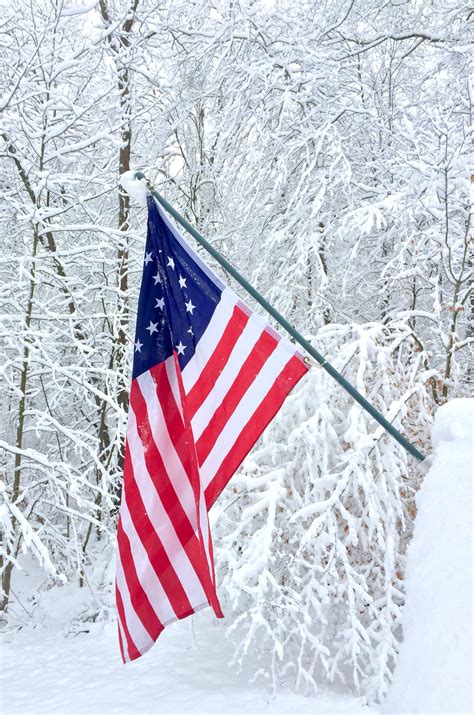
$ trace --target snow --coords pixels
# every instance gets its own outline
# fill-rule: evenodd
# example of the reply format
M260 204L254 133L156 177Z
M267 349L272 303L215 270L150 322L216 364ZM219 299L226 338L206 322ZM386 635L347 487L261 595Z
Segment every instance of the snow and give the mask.
M471 713L472 557L471 477L474 412L474 400L454 400L438 410L433 431L434 459L418 496L414 537L408 552L407 601L404 611L404 638L392 688L381 711L366 706L364 699L325 690L314 696L295 695L281 683L276 693L252 677L263 664L255 657L247 659L240 674L228 665L233 655L233 644L226 636L226 623L218 622L207 611L168 627L146 657L125 666L120 660L115 623L94 623L93 599L112 600L111 593L92 594L87 588L79 589L75 583L41 589L44 575L31 557L24 557L23 569L15 572L13 610L19 630L5 629L0 647L0 710L3 715L100 715L182 714L199 715L250 713L256 715L317 714L432 713ZM93 581L108 583L107 573Z
M433 432L434 457L432 465L417 496L417 513L413 539L409 547L406 580L407 595L403 618L404 640L401 647L399 663L382 712L389 713L472 713L472 707L472 496L474 429L474 399L456 399L438 409Z
M443 442L450 442L460 440L474 440L474 399L458 398L451 401L439 409L436 415L435 423L432 432L432 442L434 447L438 447Z
M64 8L62 11L62 17L69 17L88 13L92 10L96 8L99 3L99 0L94 0L86 5L80 5L69 8Z
M274 696L262 684L249 684L252 669L237 674L227 667L233 649L224 634L225 629L206 612L194 618L182 621L165 630L157 644L146 657L124 667L119 656L115 625L83 624L84 632L67 636L46 628L29 629L5 638L0 653L0 709L3 715L49 714L126 715L184 713L192 715L217 713L221 715L243 713L278 715L285 713L312 714L325 713L370 714L375 712L362 704L362 699L328 693L310 697L298 696L288 692L281 692Z
M145 178L137 179L135 175L136 171L127 171L120 175L120 183L122 187L129 195L129 196L141 206L145 207L147 204L147 198L148 190Z

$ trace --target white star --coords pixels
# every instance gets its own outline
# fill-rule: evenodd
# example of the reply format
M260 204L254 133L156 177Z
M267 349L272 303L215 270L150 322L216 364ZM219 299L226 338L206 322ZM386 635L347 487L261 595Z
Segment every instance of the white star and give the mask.
M156 284L161 283L161 279L158 271L157 273L154 277L153 275L154 281L154 285L158 285Z
M155 308L158 308L162 310L164 309L164 299L162 298L160 298L156 300Z
M152 252L147 252L145 256L145 257L144 261L145 265L149 265L147 264L152 261Z
M187 346L183 345L180 340L180 342L176 346L176 348L178 355L183 354Z
M141 340L137 340L135 343L135 352L139 352L140 353L143 346L143 344L139 341Z
M154 332L158 332L158 327L157 329L158 323L153 323L151 320L150 323L148 327L145 329L148 330L150 333L150 337Z
M181 276L179 276L179 282L180 288L188 287L186 285L186 281L187 279Z
M186 311L190 313L192 315L194 310L196 306L192 304L191 298L188 303L185 303L186 309Z
M187 331L189 333L193 336L194 336L193 330L191 326Z
M173 258L169 256L168 255L168 259L167 266L170 266L174 271L175 265L175 263Z

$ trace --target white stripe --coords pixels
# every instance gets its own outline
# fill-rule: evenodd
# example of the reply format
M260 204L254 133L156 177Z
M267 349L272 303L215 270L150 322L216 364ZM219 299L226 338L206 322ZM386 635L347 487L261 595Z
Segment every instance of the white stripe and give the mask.
M118 554L116 570L117 587L120 593L122 599L126 624L130 635L136 647L141 653L149 648L153 642L134 609L132 604L121 561Z
M266 324L257 315L253 314L248 321L244 329L239 337L223 370L218 377L212 389L193 417L191 422L194 436L196 441L198 440L209 423L217 408L221 405L244 363L260 337Z
M205 495L201 478L199 481L200 492L199 499L199 518L202 541L204 546L208 565L209 575L213 582L213 575L212 562L210 552L210 536L208 512L205 497Z
M144 457L143 448L137 429L136 419L133 410L129 409L129 414L127 435L134 476L137 485L148 516L162 543L164 548L191 605L200 604L207 600L200 582L184 549L177 536L173 525L157 493L147 469Z
M147 406L148 419L155 444L161 456L166 472L178 498L195 532L197 528L197 521L194 494L188 475L177 453L173 442L170 436L162 407L157 395L157 386L150 372L146 371L137 378L140 389Z
M232 315L234 307L239 300L237 296L230 288L226 288L223 292L220 300L203 335L197 344L195 353L189 362L184 368L182 372L182 376L185 393L188 394L195 383L201 374L209 359L212 355Z
M147 552L138 535L132 520L126 500L126 492L122 497L122 502L120 512L121 520L123 529L129 540L133 560L137 574L138 579L150 602L158 618L163 625L171 620L175 620L177 616L173 609L158 577L150 562Z
M165 367L172 393L182 419L184 423L183 409L179 387L176 368L176 363L174 355L165 360Z
M125 635L121 621L120 616L119 616L117 620L118 627L120 632L121 640L123 649L123 653L125 662L130 662L131 658L129 653L127 640Z
M288 341L281 340L266 362L254 381L250 386L230 418L219 435L210 453L200 469L203 488L206 489L234 444L242 430L251 419L254 413L265 397L286 365L294 354L294 350Z

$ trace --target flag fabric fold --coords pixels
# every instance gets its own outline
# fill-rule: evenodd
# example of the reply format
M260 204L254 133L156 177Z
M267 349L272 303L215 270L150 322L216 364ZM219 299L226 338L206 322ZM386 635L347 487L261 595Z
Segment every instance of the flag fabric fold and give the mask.
M210 605L218 618L222 613L217 594L208 511L298 380L308 369L296 347L276 332L217 277L179 233L154 198L148 196L148 230L137 319L129 413L127 429L123 487L117 535L116 595L120 647L124 663L138 658L150 648L166 625Z

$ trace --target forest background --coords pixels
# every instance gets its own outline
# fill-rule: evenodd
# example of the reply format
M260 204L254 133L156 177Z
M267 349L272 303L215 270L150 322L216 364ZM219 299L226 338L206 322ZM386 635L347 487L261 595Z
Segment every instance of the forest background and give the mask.
M97 0L81 5L62 0L0 1L1 137L0 375L1 609L4 628L20 628L43 591L74 585L90 594L75 616L77 623L113 619L113 552L122 467L137 297L142 269L146 216L118 186L118 175L131 168L143 170L158 189L399 429L427 455L433 412L446 400L471 393L474 298L469 291L474 252L469 232L469 144L474 90L468 79L469 23L473 14L461 0L331 0L290 2L286 0ZM405 555L416 511L414 499L425 471L323 372L315 368L296 388L212 512L220 592L235 644L236 668L251 652L264 655L260 674L276 687L284 681L303 693L337 681L375 701L384 698L402 637ZM25 558L32 555L44 573L39 590L18 604L14 581Z

